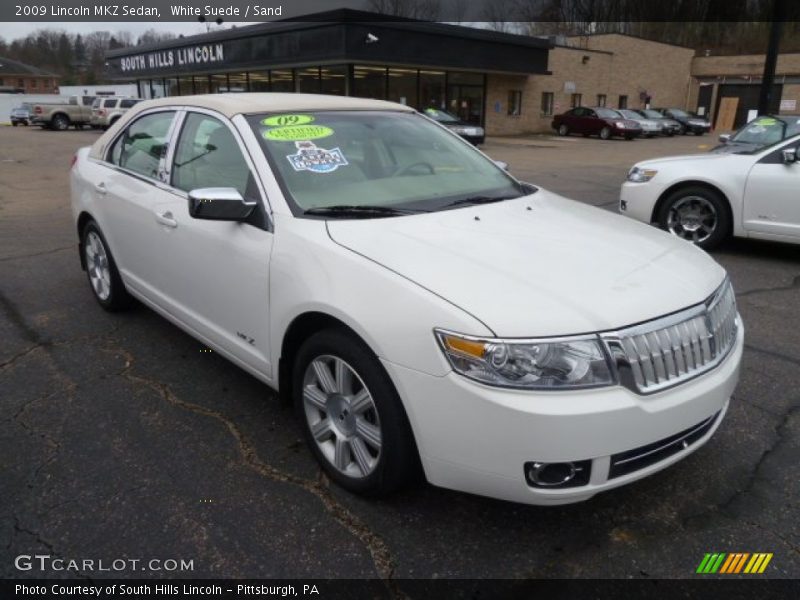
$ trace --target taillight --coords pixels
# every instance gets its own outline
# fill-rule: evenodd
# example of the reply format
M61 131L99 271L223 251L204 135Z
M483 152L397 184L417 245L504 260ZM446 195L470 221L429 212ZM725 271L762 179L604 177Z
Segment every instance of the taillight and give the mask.
M73 155L70 166L70 169L72 169L75 165L77 161L78 157L77 153Z
M105 110L101 109L98 112L100 116L105 116L106 112Z
M42 107L38 106L37 105L34 109L34 112L37 114L41 114L42 112Z

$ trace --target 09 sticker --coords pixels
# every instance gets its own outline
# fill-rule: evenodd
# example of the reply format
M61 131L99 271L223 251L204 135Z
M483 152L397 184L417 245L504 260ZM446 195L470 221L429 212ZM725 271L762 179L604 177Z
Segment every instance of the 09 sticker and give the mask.
M348 162L339 148L334 148L330 150L317 147L312 141L299 141L295 142L297 152L286 156L295 171L308 171L323 174L332 172L343 166L347 166Z
M264 138L273 141L284 141L289 142L304 141L324 138L333 135L334 130L328 127L316 125L290 125L267 130L262 133Z
M303 125L311 123L315 120L314 116L306 114L284 114L269 117L262 120L261 124L271 127L280 127L298 125Z

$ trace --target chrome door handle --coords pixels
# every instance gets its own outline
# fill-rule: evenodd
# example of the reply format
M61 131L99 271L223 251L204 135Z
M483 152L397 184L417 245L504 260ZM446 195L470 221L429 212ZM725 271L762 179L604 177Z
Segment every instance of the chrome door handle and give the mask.
M162 213L155 213L155 217L157 221L163 225L173 228L178 226L177 220L175 220L171 211L166 211Z
M95 185L95 191L99 194L104 195L108 192L106 188L105 183L102 182Z

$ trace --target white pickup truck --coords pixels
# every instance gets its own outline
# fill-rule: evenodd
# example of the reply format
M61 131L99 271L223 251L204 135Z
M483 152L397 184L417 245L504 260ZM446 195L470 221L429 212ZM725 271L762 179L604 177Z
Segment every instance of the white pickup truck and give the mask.
M66 100L61 100L57 102L34 104L31 110L32 124L60 131L67 130L71 125L79 129L85 125L89 125L92 113L92 104L95 98L94 96L71 96Z

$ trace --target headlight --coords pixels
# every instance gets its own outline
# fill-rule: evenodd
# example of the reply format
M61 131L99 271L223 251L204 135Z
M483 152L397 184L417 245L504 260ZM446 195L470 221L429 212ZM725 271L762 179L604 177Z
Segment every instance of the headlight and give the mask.
M650 181L657 173L658 171L654 169L644 169L637 167L633 167L628 173L627 180L631 182L641 183Z
M545 340L507 340L474 338L436 329L435 333L443 351L454 370L464 376L488 385L517 388L550 390L607 386L616 383L604 350L596 336Z
M617 128L624 129L626 128L626 124L623 122L619 121L614 123Z

